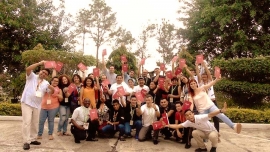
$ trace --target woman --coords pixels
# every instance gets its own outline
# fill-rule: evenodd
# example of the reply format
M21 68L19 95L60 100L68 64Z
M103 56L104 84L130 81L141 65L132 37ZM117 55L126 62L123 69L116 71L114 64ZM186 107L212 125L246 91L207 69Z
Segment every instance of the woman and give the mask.
M60 119L58 125L58 136L67 135L65 136L70 136L70 133L67 133L68 120L70 115L70 107L72 98L70 97L71 93L69 93L68 87L70 84L70 80L68 76L64 74L59 77L59 88L62 90L63 94L63 99L60 103L59 111Z
M91 103L90 104L90 108L92 109L96 109L96 97L95 90L99 90L100 86L99 85L98 77L96 77L96 84L97 84L95 87L94 80L92 78L88 77L84 79L83 86L80 91L80 103L82 106L83 102L82 103L83 99L88 98L89 98Z
M166 94L165 93L161 88L160 90L159 85L156 85L154 81L151 81L150 84L149 89L150 89L148 93L149 94L153 97L153 99L154 103L158 105L158 106L160 105L160 101L162 98L162 94Z
M79 101L80 101L79 99L80 95L79 95L81 87L82 87L82 79L78 74L74 74L72 78L72 82L76 85L76 89L72 92L71 97L71 103L70 110L71 108L71 112L72 114L74 110L78 107L79 107Z
M103 127L107 125L107 121L109 121L109 109L105 103L106 101L105 97L101 92L101 96L99 102L97 104L98 113L99 123L99 127L98 129L99 133L102 133L101 130Z
M190 80L189 85L189 93L191 97L190 100L195 105L197 109L200 114L207 114L214 111L218 109L217 107L212 101L209 97L206 90L207 90L212 86L218 81L221 79L219 78L221 77L217 78L213 81L207 84L200 87L198 87L197 81L194 79ZM216 116L228 125L228 126L236 131L236 133L240 133L242 127L240 123L235 124L225 115L221 113Z
M174 77L171 79L172 85L168 87L169 86L165 85L165 92L169 93L168 94L168 101L172 103L175 103L176 101L180 101L181 89L181 88L178 84L178 78L176 77ZM166 82L165 84L167 84Z
M59 88L58 85L59 81L58 77L53 77L51 81L51 85L54 89L55 90L51 90L45 93L42 99L40 114L39 123L38 139L42 139L42 136L44 128L44 124L47 118L48 118L48 128L49 140L53 140L54 138L52 134L53 134L54 126L54 119L59 109L59 102L63 100L63 97L62 92Z

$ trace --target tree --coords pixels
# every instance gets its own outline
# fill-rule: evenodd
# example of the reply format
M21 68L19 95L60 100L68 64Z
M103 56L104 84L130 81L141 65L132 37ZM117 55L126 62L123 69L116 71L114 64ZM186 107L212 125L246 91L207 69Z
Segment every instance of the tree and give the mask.
M13 0L11 1L5 0L0 2L0 43L0 61L1 65L0 70L2 73L6 69L9 73L20 72L22 68L20 63L21 57L21 52L29 49L34 47L38 43L43 43L46 49L58 49L67 50L64 48L69 48L65 42L67 37L65 34L67 27L63 26L62 27L63 23L67 23L66 16L63 10L63 3L58 8L53 6L52 0L43 0L38 3L34 0ZM60 13L55 15L54 12L58 12Z
M159 44L159 48L156 50L162 55L163 61L163 63L168 64L172 59L174 55L173 52L175 50L179 47L180 43L179 42L179 37L177 34L177 29L174 24L169 23L169 22L164 19L162 19L162 24L160 25L156 25L156 38Z
M108 60L106 66L107 64L107 67L111 65L114 65L115 69L117 74L121 74L122 69L121 56L124 55L125 55L128 61L128 69L130 70L134 70L136 72L138 70L136 62L136 58L132 53L128 52L125 46L123 45L120 46L120 47L115 50L109 55Z
M211 59L215 57L224 57L225 59L247 57L255 57L259 55L268 55L270 52L270 17L269 19L270 14L269 10L270 6L270 1L262 0L259 2L256 0L238 1L228 0L230 1L223 0L219 1L199 0L187 1L189 0L180 0L185 3L184 7L180 8L179 13L186 17L180 17L179 21L183 22L185 26L180 32L184 39L188 41L188 48L193 55L201 53Z
M89 35L90 38L95 42L96 48L96 66L98 66L98 58L99 50L100 46L107 42L109 42L116 34L116 27L117 23L115 15L116 13L112 12L112 11L111 7L107 6L107 5L104 0L93 0L93 4L89 4L89 9L87 10L85 9L81 10L77 16L78 25L76 26L84 30L79 30L77 31L84 32Z
M128 31L125 29L121 27L119 27L117 31L114 33L116 33L115 38L115 43L113 49L117 49L119 46L120 45L125 45L125 46L130 53L132 46L136 41L135 38L134 39L130 31Z

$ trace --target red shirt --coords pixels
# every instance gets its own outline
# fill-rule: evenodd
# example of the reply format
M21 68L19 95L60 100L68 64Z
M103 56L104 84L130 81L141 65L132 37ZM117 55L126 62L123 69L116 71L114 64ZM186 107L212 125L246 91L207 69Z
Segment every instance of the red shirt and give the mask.
M181 112L176 112L175 115L175 120L177 120L181 123L185 122L186 121L185 114L184 114Z

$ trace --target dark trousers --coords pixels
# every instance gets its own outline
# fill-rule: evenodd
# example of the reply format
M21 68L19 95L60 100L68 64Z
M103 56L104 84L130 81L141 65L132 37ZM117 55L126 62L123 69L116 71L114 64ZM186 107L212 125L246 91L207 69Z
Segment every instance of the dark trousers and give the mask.
M89 126L87 132L88 134L87 139L92 139L96 137L96 133L98 130L99 124L98 120L91 120L93 121L89 121Z
M166 127L162 129L161 130L162 134L166 135L165 136L166 139L166 137L169 138L172 136L171 129L167 127Z
M214 126L219 133L219 118L215 116L211 119L213 119L214 125ZM218 107L216 102L217 101L213 100L214 104Z
M76 126L72 125L71 126L71 133L73 134L75 141L75 142L79 142L81 140L85 140L86 138L86 130L82 130L77 128Z
M148 139L152 137L151 136L152 130L153 132L153 140L157 140L158 139L158 135L160 130L153 130L153 127L152 125L146 127L144 126L142 127L139 133L138 141L139 139L139 141L143 141Z

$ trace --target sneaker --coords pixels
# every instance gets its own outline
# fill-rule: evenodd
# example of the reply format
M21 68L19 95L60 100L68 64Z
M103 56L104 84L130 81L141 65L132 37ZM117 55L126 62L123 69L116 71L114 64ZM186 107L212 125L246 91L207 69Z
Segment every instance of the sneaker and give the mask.
M30 148L30 144L26 143L23 145L23 149L25 150L29 150Z
M187 144L186 142L185 147L185 149L189 149L191 146L191 144Z
M37 139L42 139L42 138L41 134L40 137L38 134Z
M51 135L49 135L49 140L53 140L55 138Z
M153 144L156 145L158 144L158 141L157 140L153 140Z
M34 145L40 145L42 143L37 141L33 141L29 144Z
M207 152L207 149L205 148L203 149L199 148L194 150L196 151L194 152Z
M242 126L240 123L236 123L238 124L235 124L234 128L235 132L239 134L241 132Z
M211 152L216 152L216 147L212 147L210 151Z

